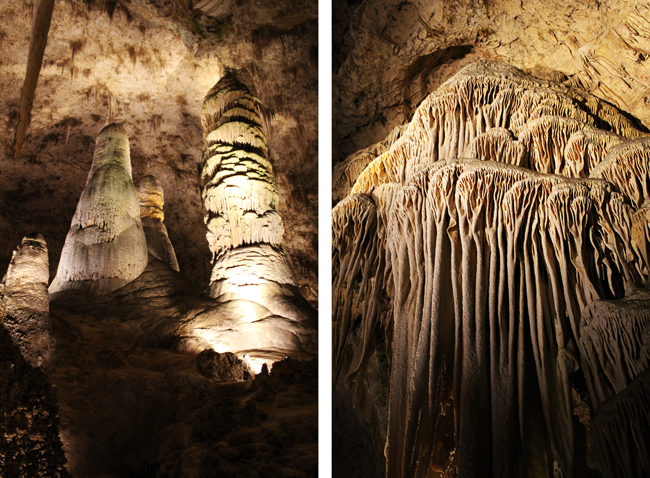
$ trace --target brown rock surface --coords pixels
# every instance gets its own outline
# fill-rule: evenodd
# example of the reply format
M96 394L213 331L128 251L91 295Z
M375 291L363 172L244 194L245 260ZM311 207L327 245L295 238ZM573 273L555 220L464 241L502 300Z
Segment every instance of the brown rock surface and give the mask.
M333 208L333 322L334 372L341 378L336 387L347 389L371 433L375 450L385 443L386 477L456 476L460 477L587 476L594 473L594 462L586 457L589 440L573 414L590 415L574 408L574 389L583 390L592 413L601 403L622 390L647 367L647 277L647 239L643 222L649 180L645 148L649 138L623 113L580 89L528 75L506 64L482 60L466 67L422 101L405 130L359 174L348 195ZM622 450L599 457L599 469L619 470L626 455ZM642 475L644 462L638 460L628 466L633 476ZM635 439L632 450L645 449L647 442ZM646 413L643 399L636 411ZM387 413L381 399L388 399ZM389 386L381 377L389 374Z
M645 2L623 0L605 3L597 1L565 2L560 0L525 2L514 1L484 2L475 0L413 1L397 3L373 0L369 1L335 1L333 13L333 74L334 162L341 161L347 156L384 138L393 128L409 121L415 109L425 97L466 65L481 58L503 61L536 75L578 86L638 118L646 127L650 126L650 116L647 105L650 100L649 73L646 62L650 51L650 6Z

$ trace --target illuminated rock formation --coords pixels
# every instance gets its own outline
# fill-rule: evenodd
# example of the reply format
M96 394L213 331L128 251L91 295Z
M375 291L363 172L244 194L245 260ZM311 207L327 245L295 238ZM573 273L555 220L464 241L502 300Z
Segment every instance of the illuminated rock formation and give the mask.
M333 209L333 315L334 369L354 392L356 401L380 414L381 408L363 395L371 395L367 372L378 339L386 340L391 372L386 438L387 478L436 476L481 477L552 476L554 467L565 476L584 476L585 470L577 468L573 394L577 376L585 376L592 408L627 386L648 364L647 352L642 352L648 315L634 294L648 281L647 234L642 206L650 181L645 139L626 116L588 94L526 75L507 65L483 61L466 68L423 101L403 135L360 174L349 195ZM600 461L617 460L612 453Z
M24 238L14 253L7 272L2 282L0 306L2 310L2 320L12 339L25 359L33 366L39 366L50 358L54 349L49 316L49 297L47 289L49 280L48 249L44 238L39 233Z
M283 232L282 220L276 209L278 198L258 104L247 88L232 75L226 75L210 91L203 102L202 117L206 143L202 173L204 183L203 198L206 210L207 237L213 256L214 265L210 281L209 294L220 303L239 304L233 310L231 319L224 323L220 316L224 312L216 310L198 314L193 323L200 324L206 338L218 351L267 350L249 354L268 358L268 350L275 350L283 354L316 352L316 313L299 293L292 269L281 247Z
M147 264L147 245L140 218L140 208L136 191L132 182L129 143L125 130L121 125L110 124L100 132L87 182L78 204L63 249L56 276L49 288L51 295L69 289L85 290L93 294L106 294L129 283L143 272Z
M206 143L202 173L204 183L203 198L207 211L208 241L214 258L224 251L247 244L266 243L276 246L281 243L283 234L282 220L276 211L277 195L271 165L268 160L268 151L256 100L251 96L246 87L231 76L226 76L208 93L203 103L202 120Z
M142 224L146 239L149 253L157 259L167 264L173 269L178 271L179 267L175 252L168 236L167 230L163 222L164 218L163 205L164 207L164 195L162 187L157 184L156 179L152 176L145 176L135 183L140 204L140 212Z

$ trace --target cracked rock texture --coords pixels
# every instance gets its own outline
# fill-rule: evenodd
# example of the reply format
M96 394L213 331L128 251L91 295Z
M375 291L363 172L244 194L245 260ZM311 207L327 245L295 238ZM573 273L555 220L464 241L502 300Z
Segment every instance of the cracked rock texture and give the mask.
M12 256L12 260L0 286L0 320L9 333L14 344L19 348L22 355L31 365L37 367L50 360L54 351L54 346L51 335L51 325L49 317L49 295L47 289L49 278L48 255L47 245L41 234L33 234L24 238Z
M529 75L505 63L481 60L464 68L421 102L407 127L374 149L379 154L354 178L358 156L352 156L338 169L356 182L333 210L333 327L334 367L340 396L348 392L371 433L375 457L384 445L386 477L644 476L648 451L643 418L647 416L646 386L636 379L648 367L647 240L644 223L645 201L650 180L645 149L650 138L633 118L580 88ZM590 428L590 421L614 395L623 397L615 405L626 417L620 421L603 419ZM624 444L617 439L633 416L642 424ZM363 475L362 471L341 470L349 476Z

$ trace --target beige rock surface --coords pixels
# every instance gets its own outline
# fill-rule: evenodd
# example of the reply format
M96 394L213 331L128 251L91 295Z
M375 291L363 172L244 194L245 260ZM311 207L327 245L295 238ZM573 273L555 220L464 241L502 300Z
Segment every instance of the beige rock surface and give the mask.
M162 187L157 184L154 176L145 176L134 183L136 188L140 205L140 212L141 220L147 243L148 253L157 259L168 264L174 270L179 271L179 267L176 254L169 238L167 230L164 224L164 193Z
M606 399L624 389L647 365L645 338L646 316L642 298L648 275L643 209L647 185L646 137L624 114L581 90L525 74L510 66L483 60L466 67L421 102L404 133L385 151L367 165L348 194L333 210L333 325L334 369L350 390L376 441L385 437L386 477L460 476L520 476L518 471L552 477L554 468L567 477L590 474L583 454L585 447L574 424L573 390L585 375L592 412ZM381 386L375 370L383 348L389 359L390 387ZM389 390L387 425L381 425L381 400L374 395Z
M49 295L47 290L49 279L48 250L43 235L33 234L24 238L14 253L8 269L0 286L0 312L2 316L2 322L13 342L17 346L25 360L32 366L37 367L49 361L54 354L55 346L51 332L51 325L49 315Z
M335 162L382 139L395 127L409 121L415 109L428 94L470 62L483 58L502 61L534 74L578 86L638 118L647 128L650 124L650 117L647 106L650 96L647 60L650 49L648 2L626 0L603 3L598 1L568 2L559 1L537 2L504 1L487 3L472 0L418 1L395 3L373 0L361 2L335 2L333 14L334 73L333 108L334 125L333 138Z
M86 186L79 200L61 256L56 276L49 287L50 295L73 289L87 291L94 294L106 294L126 285L140 275L147 265L147 244L140 217L140 206L136 190L132 182L129 141L125 130L121 125L113 123L104 127L97 138L95 151Z

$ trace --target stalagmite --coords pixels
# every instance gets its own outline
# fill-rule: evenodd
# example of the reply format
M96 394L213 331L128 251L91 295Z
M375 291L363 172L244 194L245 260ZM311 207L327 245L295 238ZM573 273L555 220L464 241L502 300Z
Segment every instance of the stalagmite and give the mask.
M49 317L49 298L47 288L49 280L49 266L47 245L42 235L36 234L23 238L21 244L13 254L8 270L0 286L0 307L2 315L2 320L12 339L27 362L34 366L39 366L50 359L54 350L53 340L51 336L51 325Z
M220 351L240 352L244 349L259 371L262 362L271 363L269 351L312 354L316 352L316 314L299 292L291 266L281 247L283 232L282 220L276 209L278 198L257 101L243 84L230 74L222 78L207 95L203 103L202 116L206 144L202 172L204 184L203 197L206 210L207 237L214 262L208 293L221 304L237 305L227 325L221 326L222 320L218 309L197 313L189 323L203 330L202 335Z
M157 184L156 179L152 176L145 176L135 183L136 188L140 205L140 213L142 224L146 239L149 254L161 261L167 264L173 269L178 271L179 267L175 252L168 235L166 227L163 222L164 218L163 205L164 207L164 195L162 187Z
M282 241L283 231L282 221L275 209L278 200L271 165L268 160L268 150L256 101L248 92L245 86L232 77L226 76L219 81L206 97L202 111L202 121L205 132L206 148L204 155L202 178L204 182L203 197L207 212L208 240L215 259L223 251L246 244L265 243L278 246Z
M137 194L132 181L128 135L121 125L111 124L103 129L98 136L93 160L86 185L78 204L62 252L56 276L49 288L50 295L70 289L82 290L94 294L107 294L129 283L143 272L147 264L147 244L140 217L140 207Z
M649 364L643 351L647 315L634 294L648 282L648 238L646 213L639 208L647 194L646 141L625 116L583 92L525 75L508 65L482 61L467 67L422 102L404 134L360 174L350 194L333 209L333 321L334 373L343 375L357 397L366 392L365 372L379 336L387 341L391 377L385 454L387 478L436 476L485 477L553 476L554 468L565 477L582 476L586 470L577 468L572 396L576 373L586 377L593 408L624 387Z

